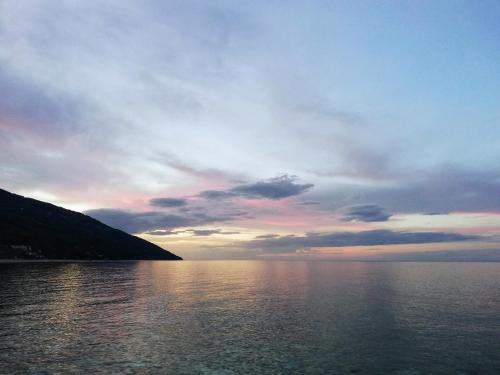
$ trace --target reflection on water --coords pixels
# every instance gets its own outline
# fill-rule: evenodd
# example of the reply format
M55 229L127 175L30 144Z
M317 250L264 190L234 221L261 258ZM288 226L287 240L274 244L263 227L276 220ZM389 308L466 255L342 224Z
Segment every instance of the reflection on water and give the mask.
M0 264L0 373L56 374L61 373L133 373L214 374L267 373L286 374L500 374L500 263L397 263L265 261L228 261L184 262L42 263Z

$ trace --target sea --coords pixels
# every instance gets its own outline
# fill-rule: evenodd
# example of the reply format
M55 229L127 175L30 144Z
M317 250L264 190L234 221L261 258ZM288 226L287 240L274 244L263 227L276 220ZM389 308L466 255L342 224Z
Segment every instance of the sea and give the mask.
M283 261L279 260L257 260L253 261L181 261L0 263L0 374L369 374L500 374L500 263Z

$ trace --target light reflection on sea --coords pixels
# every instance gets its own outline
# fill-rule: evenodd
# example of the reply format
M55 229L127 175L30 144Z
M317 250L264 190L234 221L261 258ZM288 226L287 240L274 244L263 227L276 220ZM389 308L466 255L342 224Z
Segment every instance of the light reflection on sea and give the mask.
M265 373L285 374L500 374L500 263L404 263L265 261L145 262L34 263L0 264L0 374L133 373L216 374Z

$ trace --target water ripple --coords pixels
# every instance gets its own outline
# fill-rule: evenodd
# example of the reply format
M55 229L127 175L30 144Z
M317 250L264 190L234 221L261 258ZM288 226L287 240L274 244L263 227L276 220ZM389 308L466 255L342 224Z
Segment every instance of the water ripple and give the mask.
M301 374L499 374L500 367L500 263L354 263L268 261L186 262L117 262L0 264L0 374L154 373L191 374L242 374L246 373Z

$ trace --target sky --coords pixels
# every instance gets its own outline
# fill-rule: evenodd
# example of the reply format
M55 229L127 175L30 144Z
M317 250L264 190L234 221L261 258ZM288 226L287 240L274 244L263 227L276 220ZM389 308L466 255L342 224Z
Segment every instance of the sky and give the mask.
M273 258L312 259L500 259L500 25L499 1L224 1L102 0L98 1L4 0L0 2L0 188L85 213L105 223L141 237L189 259Z

